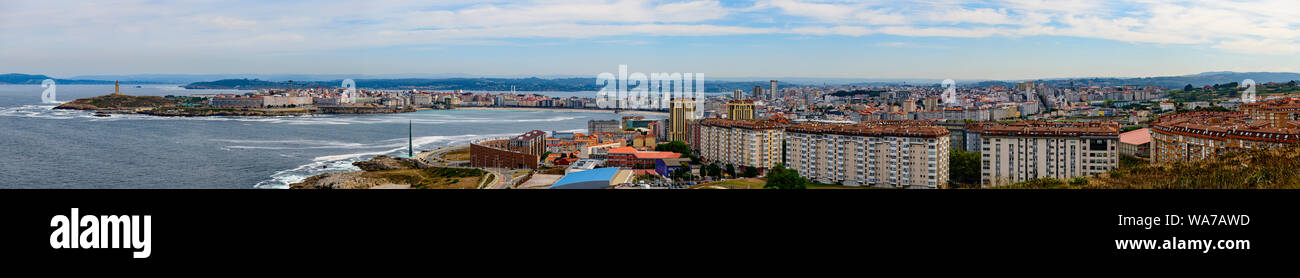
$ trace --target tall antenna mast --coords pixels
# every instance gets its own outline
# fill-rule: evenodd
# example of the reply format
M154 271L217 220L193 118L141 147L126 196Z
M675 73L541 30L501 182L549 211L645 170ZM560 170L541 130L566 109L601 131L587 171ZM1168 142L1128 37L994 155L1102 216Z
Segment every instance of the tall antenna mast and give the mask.
M413 120L408 121L408 157L413 158L415 157L413 153Z

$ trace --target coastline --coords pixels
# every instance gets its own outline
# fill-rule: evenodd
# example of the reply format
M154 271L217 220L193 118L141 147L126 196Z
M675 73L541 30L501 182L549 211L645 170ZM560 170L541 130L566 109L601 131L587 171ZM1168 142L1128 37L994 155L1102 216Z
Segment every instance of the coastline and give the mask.
M350 163L362 170L358 171L333 172L314 175L289 185L288 189L492 189L503 183L503 174L493 170L483 168L467 167L468 160L448 161L443 157L447 152L461 150L468 151L469 145L452 145L429 151L422 151L416 157L410 158L381 155L366 160Z
M639 110L615 110L599 109L577 108L545 108L523 107L464 107L458 106L453 109L484 110L502 110L525 111L559 111L582 112L610 113L636 115L669 116L668 112L647 111Z
M348 106L315 106L292 108L229 108L207 107L179 107L177 101L156 96L137 96L117 94L110 94L101 96L78 99L60 104L53 109L60 110L71 110L94 111L100 114L139 114L170 117L238 116L257 117L298 116L328 114L386 114L406 113L418 111L413 107L389 107L364 105Z

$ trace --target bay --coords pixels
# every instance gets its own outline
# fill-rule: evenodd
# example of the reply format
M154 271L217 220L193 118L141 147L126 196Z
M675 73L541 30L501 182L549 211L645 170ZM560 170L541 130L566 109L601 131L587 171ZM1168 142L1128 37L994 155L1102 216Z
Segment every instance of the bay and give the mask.
M417 152L481 139L512 136L532 130L555 131L584 131L588 120L616 119L622 115L597 112L489 110L423 110L412 113L376 115L322 115L291 117L161 117L142 115L116 115L106 118L93 117L91 112L52 110L55 104L42 104L40 85L0 85L0 188L284 188L309 176L327 172L358 170L350 163L379 155L401 154L406 151L408 122L414 123L414 141ZM172 85L143 85L139 88L123 85L122 92L131 95L187 95L197 93L241 92L232 90L188 90ZM56 93L59 102L112 93L113 85L60 85Z

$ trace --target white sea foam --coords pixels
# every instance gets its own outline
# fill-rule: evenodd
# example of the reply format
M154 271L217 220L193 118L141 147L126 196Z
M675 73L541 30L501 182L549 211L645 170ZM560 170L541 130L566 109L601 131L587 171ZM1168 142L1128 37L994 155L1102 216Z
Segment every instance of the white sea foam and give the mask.
M398 154L406 152L406 138L395 138L393 139L381 140L377 142L401 142L397 144L369 145L375 147L392 147L394 148L378 151L370 151L314 157L311 163L305 164L295 168L276 172L267 180L262 181L255 185L256 188L286 189L290 184L300 182L311 176L331 172L359 171L360 169L350 164L374 156L383 155ZM515 134L503 134L481 135L470 134L466 135L446 136L425 136L413 138L412 143L416 148L423 149L431 145L436 144L440 146L467 143L473 140L510 136ZM290 142L295 143L310 142L315 140L285 140L281 141L269 140L264 142L279 143ZM338 143L351 144L353 143L324 141L330 143ZM257 141L255 140L228 140L232 141Z

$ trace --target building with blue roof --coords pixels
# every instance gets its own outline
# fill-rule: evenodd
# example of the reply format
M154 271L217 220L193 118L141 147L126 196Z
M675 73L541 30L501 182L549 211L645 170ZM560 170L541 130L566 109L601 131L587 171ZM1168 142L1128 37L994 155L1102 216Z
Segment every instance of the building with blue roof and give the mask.
M604 189L619 184L626 183L630 177L630 173L620 173L620 168L616 167L611 167L607 168L600 168L571 173L565 175L555 182L549 189Z

